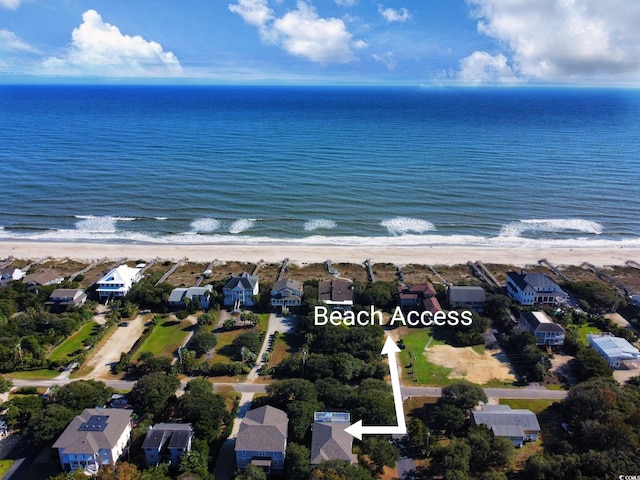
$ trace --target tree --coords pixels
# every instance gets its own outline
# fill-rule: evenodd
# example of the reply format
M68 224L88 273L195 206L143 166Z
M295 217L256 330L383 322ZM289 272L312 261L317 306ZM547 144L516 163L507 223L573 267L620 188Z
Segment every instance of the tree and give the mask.
M442 389L442 395L440 399L441 403L451 404L464 411L468 411L481 403L486 403L488 400L486 394L482 388L465 380L460 380L451 383Z
M407 431L411 448L422 455L426 454L429 431L423 421L418 418L413 417L409 419L407 426Z
M289 403L286 410L289 418L289 429L293 441L303 441L313 422L314 416L314 412L319 410L322 405L315 401L294 401Z
M47 405L45 409L34 414L29 421L27 431L27 433L37 445L43 445L53 441L61 434L76 415L75 411L62 405L54 404Z
M253 465L247 465L240 473L235 476L235 480L266 480L267 478L266 473L258 467Z
M471 448L467 440L462 438L454 438L447 447L442 448L438 453L436 457L437 464L443 472L458 471L467 474L469 473L471 454Z
M188 383L183 396L179 398L176 408L176 413L182 418L184 422L192 423L197 437L205 440L210 443L216 440L220 433L220 427L230 421L229 416L222 397L214 393L212 384L204 379L194 379Z
M181 473L193 473L200 476L202 478L208 478L209 476L207 458L200 452L192 449L181 457L178 468Z
M188 346L190 350L193 350L196 354L199 357L206 353L215 347L217 343L217 338L215 334L206 332L197 332L191 339Z
M309 462L310 454L310 450L304 446L296 443L291 442L287 445L285 465L286 478L290 480L308 480L311 469L311 466Z
M102 467L94 478L97 480L140 480L142 475L135 465L127 462L119 462L114 465L107 465Z
M454 405L447 403L440 403L435 407L433 417L429 421L438 428L448 433L454 433L459 432L463 428L466 418L464 412Z
M374 480L374 478L369 471L360 465L351 465L341 460L329 460L313 466L309 479L312 480Z
M576 377L579 381L584 381L594 377L612 377L612 370L607 361L597 352L593 349L583 345L579 345L574 364L574 370Z
M399 455L399 450L384 437L368 436L364 441L362 445L362 449L366 453L373 464L375 466L374 473L382 473L385 466L393 468Z
M313 403L317 401L317 393L314 384L305 379L290 379L272 383L266 387L267 396L265 403L273 406L282 410L286 410L288 404L294 401L300 401Z
M247 332L241 334L234 338L232 344L237 347L238 353L243 346L253 353L257 355L262 347L262 339L260 334L255 332Z
M72 410L78 413L87 408L103 407L109 400L113 393L113 389L102 382L93 380L79 380L60 387L56 394L56 403Z
M173 374L167 374L160 372L155 372L143 376L138 380L133 388L129 397L131 402L135 409L143 414L148 414L155 415L163 410L168 400L175 392L180 385L178 377Z
M0 377L0 393L4 393L8 392L12 388L13 384L11 380L3 377Z
M171 477L169 473L169 465L166 463L162 463L155 467L151 467L143 471L141 475L140 480L171 480Z

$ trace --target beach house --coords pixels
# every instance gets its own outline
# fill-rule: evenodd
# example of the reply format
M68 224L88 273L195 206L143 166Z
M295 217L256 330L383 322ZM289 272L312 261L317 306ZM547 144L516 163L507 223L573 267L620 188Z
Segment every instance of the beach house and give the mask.
M142 447L145 457L145 462L147 466L155 466L161 463L169 463L171 467L177 468L181 457L191 450L191 446L194 433L191 424L175 423L160 423L155 425L147 431Z
M435 289L431 283L428 282L423 284L408 286L398 288L399 300L400 306L403 308L412 309L421 305L426 298L432 298L436 296L436 292Z
M607 332L600 334L588 334L587 338L591 347L595 349L599 354L605 358L611 368L616 369L624 368L631 369L635 369L639 367L639 363L640 351L625 339L620 337L614 337L612 333Z
M8 267L0 269L0 285L5 285L12 281L19 280L23 278L27 274L19 268Z
M75 417L56 441L52 447L58 450L59 458L62 468L67 471L80 469L88 475L94 475L103 465L114 465L122 455L129 441L131 433L131 410L105 408L103 409L86 409L79 415Z
M525 307L540 304L546 304L553 305L566 303L569 298L568 294L548 276L540 273L532 273L526 274L521 271L520 273L512 271L507 273L506 289L509 296Z
M225 306L232 306L236 309L242 306L250 307L254 306L254 296L258 295L259 291L259 284L258 277L245 272L238 276L232 276L223 287L224 303Z
M310 463L315 465L328 460L342 460L351 464L357 463L357 456L352 453L352 448L353 436L344 430L351 425L349 412L315 412L312 427L312 437Z
M522 312L519 319L519 326L533 335L536 339L537 345L563 345L565 338L565 330L563 326L556 323L543 311L536 311L532 312Z
M120 265L110 271L104 276L96 282L97 288L96 290L101 300L108 300L114 298L119 298L123 297L128 293L132 286L140 280L140 271L143 269L136 267L130 267L126 265Z
M303 283L297 280L286 278L277 281L274 285L271 291L271 306L276 307L287 308L300 306L301 304L303 291Z
M55 270L48 268L43 268L33 273L26 275L22 278L22 283L23 283L30 287L43 286L59 284L64 280L64 276Z
M450 285L447 290L447 300L451 308L456 309L467 309L479 313L483 312L486 299L486 294L484 289L480 286L462 286Z
M168 301L169 307L179 308L183 308L187 306L187 303L195 303L204 309L208 309L210 305L210 300L213 289L213 285L206 285L202 287L175 288L171 292Z
M85 303L87 296L83 289L55 289L50 295L48 299L45 303L45 305L49 306L52 311L63 311L74 307L83 305Z
M351 280L342 278L332 278L332 279L320 281L318 284L318 301L323 303L333 309L350 310L353 305L354 292L353 291L353 283Z
M248 411L240 425L234 449L236 456L237 468L242 469L251 464L261 469L268 474L279 474L283 473L287 439L288 417L286 413L269 405Z
M491 430L494 436L507 438L513 442L514 446L520 448L526 441L536 441L540 433L540 426L537 418L535 414L529 410L525 409L512 409L507 405L486 405L481 408L472 412L472 424L477 425L484 424Z

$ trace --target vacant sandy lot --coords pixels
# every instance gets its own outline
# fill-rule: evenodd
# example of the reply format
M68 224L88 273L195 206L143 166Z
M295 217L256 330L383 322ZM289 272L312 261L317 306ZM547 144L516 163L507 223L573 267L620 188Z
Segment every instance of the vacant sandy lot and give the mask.
M146 315L137 317L133 320L128 322L128 326L119 326L101 348L87 361L86 366L93 367L92 372L86 377L91 379L102 378L108 378L111 372L110 368L112 363L118 362L122 352L128 352L136 341L141 335L145 327L145 323L150 317Z
M487 350L482 354L477 353L470 347L452 347L448 345L437 345L429 347L424 353L430 362L453 369L449 376L451 378L463 378L477 384L483 384L488 382L493 379L504 381L515 381L515 375L504 353L500 350Z

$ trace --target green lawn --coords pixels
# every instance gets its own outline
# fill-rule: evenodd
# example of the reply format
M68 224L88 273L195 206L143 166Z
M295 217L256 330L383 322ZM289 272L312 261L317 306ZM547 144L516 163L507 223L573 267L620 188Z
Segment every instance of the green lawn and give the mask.
M11 378L24 379L49 379L57 377L61 373L55 370L43 369L36 370L24 371L13 372L7 375L7 376Z
M183 345L189 333L193 328L193 324L187 320L180 321L173 319L164 320L156 325L151 334L144 342L135 354L134 361L144 352L148 352L152 354L156 357L172 357L179 347Z
M601 333L602 331L598 328L590 324L586 324L579 327L578 332L578 337L580 342L585 345L588 345L587 334L596 333Z
M225 331L216 334L217 342L215 349L215 353L210 363L222 363L229 364L235 361L232 357L233 357L235 350L232 346L233 341L238 335L254 330L250 330L241 328L233 330Z
M83 343L93 332L95 328L99 328L98 324L92 321L86 324L74 334L62 343L49 354L49 360L61 362L63 364L69 362L73 354L85 348Z
M499 402L502 405L509 405L513 409L530 409L533 413L538 414L547 408L558 400L540 399L500 399Z
M400 357L403 373L403 378L408 382L431 385L446 385L450 383L448 376L452 369L436 365L428 362L424 354L424 350L431 337L429 328L422 329L409 329L406 333L401 336L406 348L401 350ZM443 345L443 342L432 339L430 345ZM415 372L413 376L409 372ZM408 367L411 363L412 367Z
M2 478L7 472L10 469L14 462L14 460L0 460L0 478Z

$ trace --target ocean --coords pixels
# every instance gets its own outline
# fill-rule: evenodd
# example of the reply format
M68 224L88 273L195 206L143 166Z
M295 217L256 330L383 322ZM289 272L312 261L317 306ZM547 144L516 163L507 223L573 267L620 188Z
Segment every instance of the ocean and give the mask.
M407 88L159 86L33 86L0 86L0 173L3 200L0 204L0 240L23 240L193 244L197 243L351 245L466 245L530 247L640 247L640 91L623 89L545 88Z

